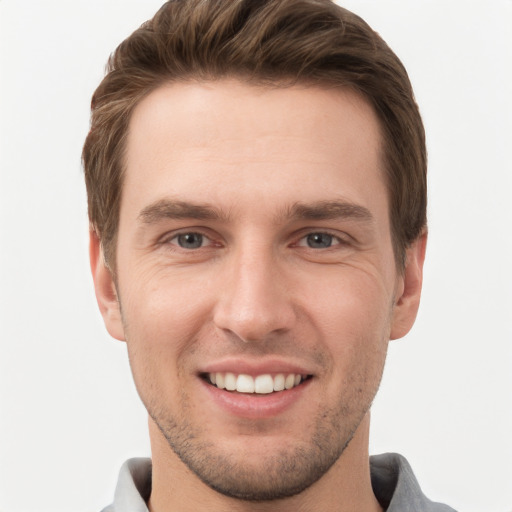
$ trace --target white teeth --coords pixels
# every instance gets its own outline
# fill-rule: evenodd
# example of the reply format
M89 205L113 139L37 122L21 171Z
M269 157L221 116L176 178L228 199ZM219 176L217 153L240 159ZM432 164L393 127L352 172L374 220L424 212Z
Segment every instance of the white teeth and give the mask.
M285 389L285 377L283 374L279 374L274 377L274 391L281 391Z
M254 386L255 392L261 394L266 394L274 392L274 383L273 378L269 375L258 375L254 381Z
M285 389L289 390L290 389L294 387L295 380L295 376L292 374L291 374L287 376L285 380Z
M248 375L242 374L238 376L236 384L236 390L241 393L254 393L255 389L255 385L253 377Z
M243 393L269 394L275 391L279 391L288 390L300 384L306 377L299 374L278 374L274 376L267 374L259 375L255 377L245 374L236 375L236 374L229 372L224 373L219 372L207 374L210 382L218 388Z
M230 391L234 391L237 387L237 381L236 376L232 373L227 373L226 372L224 381L225 389L226 389Z
M224 374L220 373L216 373L216 378L215 376L216 381L216 385L219 389L223 389L225 388L224 379Z

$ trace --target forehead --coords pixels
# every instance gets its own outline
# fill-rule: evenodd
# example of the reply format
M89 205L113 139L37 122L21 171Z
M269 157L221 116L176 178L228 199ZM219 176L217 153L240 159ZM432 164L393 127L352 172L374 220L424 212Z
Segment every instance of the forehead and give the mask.
M134 110L130 124L126 154L126 171L121 208L142 209L147 204L172 195L185 200L243 209L256 196L259 213L266 210L271 214L294 203L333 199L335 195L357 203L371 203L376 193L387 202L381 160L381 138L378 122L372 109L360 95L348 90L301 86L279 87L260 87L233 80L221 80L207 83L188 82L165 85L149 94Z

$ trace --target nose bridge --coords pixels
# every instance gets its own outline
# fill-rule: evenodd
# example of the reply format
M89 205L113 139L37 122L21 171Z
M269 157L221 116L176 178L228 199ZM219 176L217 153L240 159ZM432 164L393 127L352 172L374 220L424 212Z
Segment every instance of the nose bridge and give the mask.
M294 317L293 307L285 285L285 279L277 257L270 244L260 243L249 243L235 250L226 263L223 280L220 285L222 289L215 313L215 321L217 326L224 330L230 331L242 340L247 342L252 341L265 340L269 334L289 329Z

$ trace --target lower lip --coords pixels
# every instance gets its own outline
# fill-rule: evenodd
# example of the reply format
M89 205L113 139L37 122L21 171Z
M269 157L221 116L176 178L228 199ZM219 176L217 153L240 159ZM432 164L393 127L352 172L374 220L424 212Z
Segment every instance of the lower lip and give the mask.
M213 402L227 412L235 416L251 419L259 419L270 418L281 414L294 405L301 397L304 392L309 386L312 379L308 379L304 381L299 385L291 389L267 394L247 394L227 391L218 388L201 379L203 387Z

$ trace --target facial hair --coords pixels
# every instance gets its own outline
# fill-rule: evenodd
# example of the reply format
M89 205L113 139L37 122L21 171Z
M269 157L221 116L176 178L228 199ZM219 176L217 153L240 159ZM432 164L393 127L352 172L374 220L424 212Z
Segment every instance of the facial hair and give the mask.
M312 434L307 442L293 445L287 445L274 453L261 455L255 464L242 454L227 453L211 442L205 441L201 427L192 425L188 420L187 410L190 403L186 394L182 393L180 398L183 412L180 420L169 416L156 404L145 404L151 417L176 455L201 481L216 491L226 496L252 502L262 502L283 499L299 494L311 486L324 475L341 456L370 407L376 389L362 391L360 386L360 393L346 404L347 396L342 396L336 407L323 411L315 420Z

